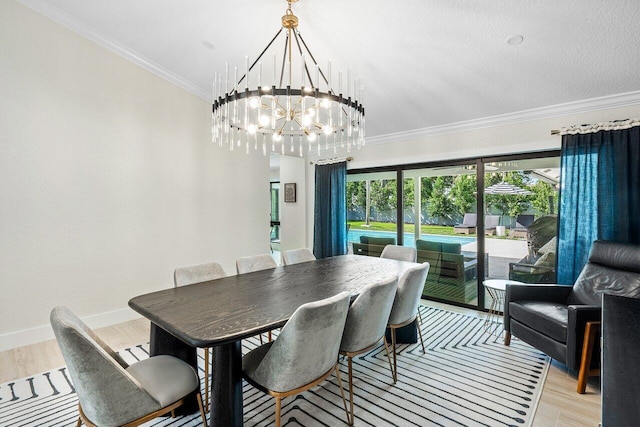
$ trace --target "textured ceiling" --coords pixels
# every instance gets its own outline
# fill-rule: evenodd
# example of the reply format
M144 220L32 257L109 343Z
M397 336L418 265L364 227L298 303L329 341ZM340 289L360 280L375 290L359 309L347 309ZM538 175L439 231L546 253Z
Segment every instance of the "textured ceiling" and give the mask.
M368 137L409 131L640 90L640 1L634 0L482 0L405 0L401 1L359 0L301 0L292 7L300 19L299 29L320 64L332 59L334 73L351 67L353 75L361 77L364 85ZM245 55L255 58L280 27L280 19L286 8L285 0L192 0L188 1L168 0L20 0L25 4L104 44L125 52L201 97L208 98L214 72L224 72L225 63L244 69ZM523 35L523 44L511 45L505 41L513 35Z

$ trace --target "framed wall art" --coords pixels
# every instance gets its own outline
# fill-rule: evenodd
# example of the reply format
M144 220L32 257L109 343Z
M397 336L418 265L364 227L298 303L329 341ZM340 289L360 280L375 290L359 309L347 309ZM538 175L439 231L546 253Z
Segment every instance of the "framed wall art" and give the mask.
M284 202L296 202L296 183L285 183L284 186Z

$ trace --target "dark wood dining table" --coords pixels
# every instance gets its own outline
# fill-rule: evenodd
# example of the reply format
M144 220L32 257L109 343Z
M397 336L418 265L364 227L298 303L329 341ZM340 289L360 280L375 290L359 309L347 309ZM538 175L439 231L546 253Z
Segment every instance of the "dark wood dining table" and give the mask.
M297 308L303 304L332 296L343 291L351 292L355 297L361 288L391 275L398 276L414 263L357 255L343 255L272 269L236 275L191 285L167 289L135 297L128 302L130 307L151 321L150 355L171 354L197 367L196 348L212 347L211 414L210 426L239 426L243 425L242 363L241 340L284 325ZM195 412L197 408L194 400L185 408L185 412Z

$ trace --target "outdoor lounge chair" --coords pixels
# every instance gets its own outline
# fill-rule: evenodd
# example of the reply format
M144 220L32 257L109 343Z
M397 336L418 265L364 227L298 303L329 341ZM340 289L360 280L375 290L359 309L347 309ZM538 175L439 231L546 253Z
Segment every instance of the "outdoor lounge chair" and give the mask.
M555 283L556 277L555 271L556 263L556 239L555 235L552 239L536 251L533 255L529 255L516 263L509 263L509 279L526 283Z
M496 228L499 224L500 220L500 215L486 215L485 218L485 234L488 235L492 235L496 234Z
M557 215L545 215L535 220L527 229L527 235L528 255L516 263L510 263L509 268L509 279L520 281L526 283L555 283L556 251Z
M454 233L459 234L457 233L464 234L475 234L476 232L477 215L473 213L465 213L462 224L456 225L454 227Z
M526 237L528 228L534 221L534 215L529 214L517 215L515 227L510 230L510 236L515 237Z

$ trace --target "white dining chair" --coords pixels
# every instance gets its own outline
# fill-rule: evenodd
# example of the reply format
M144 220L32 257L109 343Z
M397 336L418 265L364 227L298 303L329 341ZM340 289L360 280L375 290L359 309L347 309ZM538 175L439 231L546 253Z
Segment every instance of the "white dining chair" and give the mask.
M237 273L241 274L264 270L275 268L277 267L277 263L270 254L260 254L249 256L241 257L236 260L236 265Z
M295 249L287 250L283 252L283 259L284 265L290 265L299 263L308 262L316 260L316 258L312 252L307 248L301 248Z
M416 248L412 247L403 246L395 245L386 245L382 252L380 256L382 258L392 259L401 261L412 262L416 262L417 258L417 252Z

